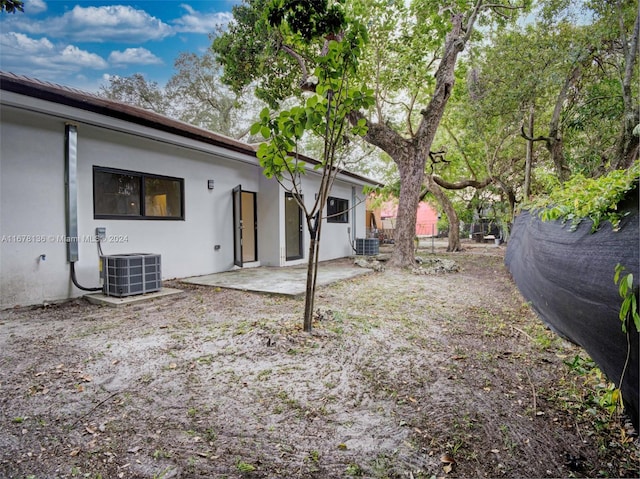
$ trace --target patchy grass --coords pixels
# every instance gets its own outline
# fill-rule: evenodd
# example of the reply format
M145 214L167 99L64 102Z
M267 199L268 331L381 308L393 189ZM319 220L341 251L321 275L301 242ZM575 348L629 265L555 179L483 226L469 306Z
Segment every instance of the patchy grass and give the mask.
M609 385L582 351L551 334L523 301L502 266L501 248L488 247L444 256L459 263L460 273L425 275L390 270L339 283L319 290L313 334L301 332L303 303L297 299L177 284L186 294L130 308L108 310L77 301L55 307L2 312L0 377L4 415L0 419L0 476L137 478L174 477L308 477L432 478L441 477L636 477L639 459L637 439L627 430Z

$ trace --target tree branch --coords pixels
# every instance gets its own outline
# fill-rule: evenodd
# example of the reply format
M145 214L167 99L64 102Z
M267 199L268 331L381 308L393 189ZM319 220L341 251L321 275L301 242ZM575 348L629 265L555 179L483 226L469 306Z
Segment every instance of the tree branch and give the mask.
M493 177L488 177L481 181L470 179L461 180L457 182L453 183L447 181L436 175L431 175L434 182L443 188L450 190L458 190L463 189L467 187L472 187L478 189L484 188L493 182Z
M498 11L498 9L509 10L513 10L524 9L524 6L515 6L500 4L486 4L481 6L484 8L493 9L495 13L506 19L508 18L507 14Z
M384 123L370 121L360 111L352 111L348 116L350 122L353 126L361 119L365 119L367 128L367 133L362 137L365 141L380 148L391 156L395 160L405 156L398 153L408 141L400 135L397 131Z
M448 125L444 123L444 128L454 141L468 168L474 178L477 176L473 168L467 155L459 141L457 137Z
M296 60L300 68L302 77L299 84L302 89L308 89L308 80L309 76L307 67L302 56L286 44L280 44L280 48L286 53Z
M470 38L474 28L475 23L479 14L480 9L483 8L483 0L478 0L471 13L468 19L464 30L466 35L462 38L463 46L467 43Z
M524 129L524 125L521 126L521 131L520 133L523 138L529 141L544 141L548 142L551 141L551 138L544 136L532 137L528 135L527 134Z

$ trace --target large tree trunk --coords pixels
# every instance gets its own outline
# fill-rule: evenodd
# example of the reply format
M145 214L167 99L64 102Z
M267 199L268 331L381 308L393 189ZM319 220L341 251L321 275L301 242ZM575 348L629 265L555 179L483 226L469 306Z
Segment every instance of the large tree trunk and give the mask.
M423 159L417 158L410 158L398 163L401 184L394 238L395 246L388 265L402 267L413 265L415 261L414 241L416 236L416 221L421 189L425 172L426 155Z
M394 250L388 265L396 267L409 267L415 265L414 244L417 209L425 175L425 167L435 135L453 88L455 80L455 67L458 55L463 49L472 32L482 2L478 2L471 13L464 28L462 24L464 17L460 14L451 15L452 27L446 38L442 57L435 75L436 83L433 95L427 107L421 111L422 118L413 138L406 139L386 124L367 121L368 130L363 139L369 143L378 147L387 152L397 165L401 181ZM350 122L355 123L364 116L358 112L350 114Z
M434 138L455 82L454 72L458 54L461 52L467 39L462 27L463 16L458 14L451 17L452 27L446 38L443 57L435 74L436 86L430 102L422 112L422 119L412 142L412 155L409 162L406 157L400 159L392 156L398 167L401 180L398 214L396 229L395 247L389 262L390 266L406 267L415 265L414 245L416 217L421 189L423 184L425 164ZM469 35L475 20L474 14L467 24L467 32Z

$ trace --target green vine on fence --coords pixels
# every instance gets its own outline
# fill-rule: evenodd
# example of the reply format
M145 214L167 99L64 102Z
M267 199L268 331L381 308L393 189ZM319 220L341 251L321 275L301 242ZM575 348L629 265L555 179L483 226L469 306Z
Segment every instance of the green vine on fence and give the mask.
M633 274L629 273L623 275L625 267L619 263L615 266L614 282L618 287L619 294L623 301L621 305L619 315L622 325L622 330L627 338L627 354L620 380L620 385L616 389L620 391L629 362L631 348L631 344L628 329L631 320L635 326L636 331L640 331L640 315L638 311L637 288L634 288L633 279Z
M614 281L618 288L620 296L623 300L620 308L619 317L622 323L622 332L627 333L627 323L632 320L635 326L637 331L640 331L640 314L638 310L637 287L634 289L633 278L633 274L629 273L622 275L626 268L618 263L615 268Z

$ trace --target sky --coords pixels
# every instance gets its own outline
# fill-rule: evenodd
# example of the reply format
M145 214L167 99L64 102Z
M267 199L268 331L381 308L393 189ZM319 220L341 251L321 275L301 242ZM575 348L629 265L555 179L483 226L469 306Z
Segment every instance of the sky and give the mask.
M25 0L24 11L11 14L0 12L0 70L93 92L99 91L100 86L109 84L109 78L115 75L123 77L140 72L149 81L154 81L163 87L174 72L173 62L181 52L203 53L211 44L209 36L218 26L227 24L231 19L231 8L241 0L215 0L201 1L183 0L92 1L42 0Z

